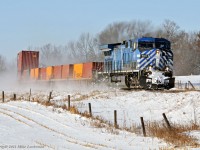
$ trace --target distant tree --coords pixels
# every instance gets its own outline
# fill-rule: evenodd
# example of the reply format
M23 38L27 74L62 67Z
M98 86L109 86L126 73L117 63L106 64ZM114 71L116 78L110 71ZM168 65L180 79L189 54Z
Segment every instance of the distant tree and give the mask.
M5 56L4 58L1 54L0 56L0 73L2 73L6 71L6 61Z
M72 41L67 44L67 50L70 55L70 57L73 61L73 62L77 63L84 62L94 61L98 61L100 60L99 56L100 56L98 47L99 45L97 39L90 34L88 33L84 33L80 35L79 39L75 42Z
M162 37L164 37L171 41L173 49L174 47L175 49L175 47L177 43L175 42L177 42L179 38L178 34L179 36L179 31L180 27L173 21L166 19L168 20L165 20L162 26L163 34L162 32Z
M67 52L64 54L68 55L69 59L68 60L69 63L74 63L78 62L79 56L79 55L76 48L76 42L72 41L71 41L69 42L68 42L65 48L65 52Z
M63 63L63 48L60 46L55 46L51 44L47 44L43 46L42 47L38 48L40 52L40 61L43 66L49 66L58 65Z
M121 42L128 39L132 39L144 36L152 36L152 26L150 21L133 21L129 22L116 22L112 24L109 24L101 33L100 31L99 38L99 43L101 44L112 43L116 43Z
M195 64L194 67L194 73L196 74L200 74L200 30L199 32L192 34L194 35L194 39L192 40L195 42L193 42L195 54L194 55Z
M126 37L127 39L126 35L127 37L126 32L127 22L116 22L112 24L109 24L99 35L99 42L102 44L110 43L114 43L121 42L123 39L124 41Z

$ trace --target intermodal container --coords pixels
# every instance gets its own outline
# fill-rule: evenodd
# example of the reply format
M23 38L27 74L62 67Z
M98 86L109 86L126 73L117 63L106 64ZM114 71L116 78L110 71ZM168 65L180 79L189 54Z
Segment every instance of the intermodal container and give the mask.
M39 78L39 73L40 69L39 68L35 68L35 79L38 80Z
M70 65L62 65L61 68L61 77L62 79L66 79L69 78L69 71Z
M35 69L31 69L30 72L30 79L34 80L35 78Z
M104 63L102 62L93 62L93 70L95 70L99 72L102 72L103 70Z
M39 64L39 52L37 51L22 51L18 53L17 61L18 71L19 74L22 74L23 70L26 70L34 68L38 68Z
M61 79L62 77L62 66L54 66L53 69L53 75L54 79Z
M82 77L85 78L92 78L93 62L86 62L88 63L83 63L83 70Z
M88 63L84 63L83 66L83 73L82 77L85 78L89 78L89 79L93 77L93 73L95 72L99 72L103 70L103 62L86 62Z
M30 79L30 70L23 70L23 72L21 78L22 80L26 80Z
M46 68L46 80L54 79L53 78L53 66L50 66Z
M82 78L83 68L83 64L74 64L74 67L73 78L78 79Z
M40 72L39 78L40 76L40 80L46 80L46 68L40 68L39 74Z

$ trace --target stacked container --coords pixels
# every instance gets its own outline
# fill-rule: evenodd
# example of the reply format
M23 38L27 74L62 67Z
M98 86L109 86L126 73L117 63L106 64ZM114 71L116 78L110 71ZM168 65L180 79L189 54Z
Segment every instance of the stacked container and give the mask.
M73 78L78 79L82 78L83 68L83 64L74 64L73 77Z
M53 75L54 79L61 79L62 77L62 66L54 66L53 69Z
M63 65L61 66L62 70L61 68L62 72L61 77L62 79L66 79L69 78L69 71L70 65Z
M40 68L40 75L39 76L40 80L46 80L46 68Z
M22 51L18 53L17 62L18 71L18 75L19 79L21 78L24 70L28 70L34 68L38 68L39 66L39 52L37 51Z
M50 66L46 68L46 80L49 80L54 78L53 73L53 66Z
M95 73L99 71L102 71L103 69L103 63L101 62L86 62L88 63L84 63L83 66L83 71L82 78L86 78L89 79L93 78L94 74Z

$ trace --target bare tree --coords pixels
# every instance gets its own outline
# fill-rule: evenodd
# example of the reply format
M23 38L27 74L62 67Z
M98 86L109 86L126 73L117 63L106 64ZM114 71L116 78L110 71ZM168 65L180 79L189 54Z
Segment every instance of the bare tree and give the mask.
M40 59L41 64L45 66L49 66L61 64L63 63L63 48L60 46L54 46L51 44L47 44L45 45L40 48L37 49L39 49L41 54L39 55L41 56Z
M194 71L195 74L200 74L200 30L199 32L192 34L194 35L193 42L195 54L194 53L194 58L193 59L195 60Z
M180 27L173 21L169 20L165 20L162 27L163 31L163 36L171 41L172 45L174 45L174 46L178 43L176 43L178 39L178 36L177 38L179 31Z
M118 22L111 24L108 25L99 35L99 42L102 44L111 43L115 43L125 41L123 40L138 38L144 36L151 36L152 34L152 28L153 28L150 21L133 21L129 22Z
M6 61L5 56L4 58L1 54L0 56L0 73L2 73L6 71Z
M77 63L84 62L95 61L99 61L99 54L98 43L97 39L93 37L93 36L88 33L83 33L82 35L81 33L79 40L75 42L69 42L67 48L68 52L70 52L70 56L72 60L73 58L73 62Z
M109 24L99 35L99 41L101 44L112 43L117 43L117 42L125 40L127 37L125 36L128 36L124 33L126 33L127 22L116 22L112 24Z

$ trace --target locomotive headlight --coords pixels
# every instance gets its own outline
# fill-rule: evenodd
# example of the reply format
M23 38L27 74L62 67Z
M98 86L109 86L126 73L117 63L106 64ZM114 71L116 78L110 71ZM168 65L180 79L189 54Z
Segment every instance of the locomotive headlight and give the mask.
M147 70L150 71L152 70L152 66L148 66Z
M169 67L167 67L166 66L165 71L169 71Z
M156 50L156 54L159 55L160 53L160 51L158 50Z

